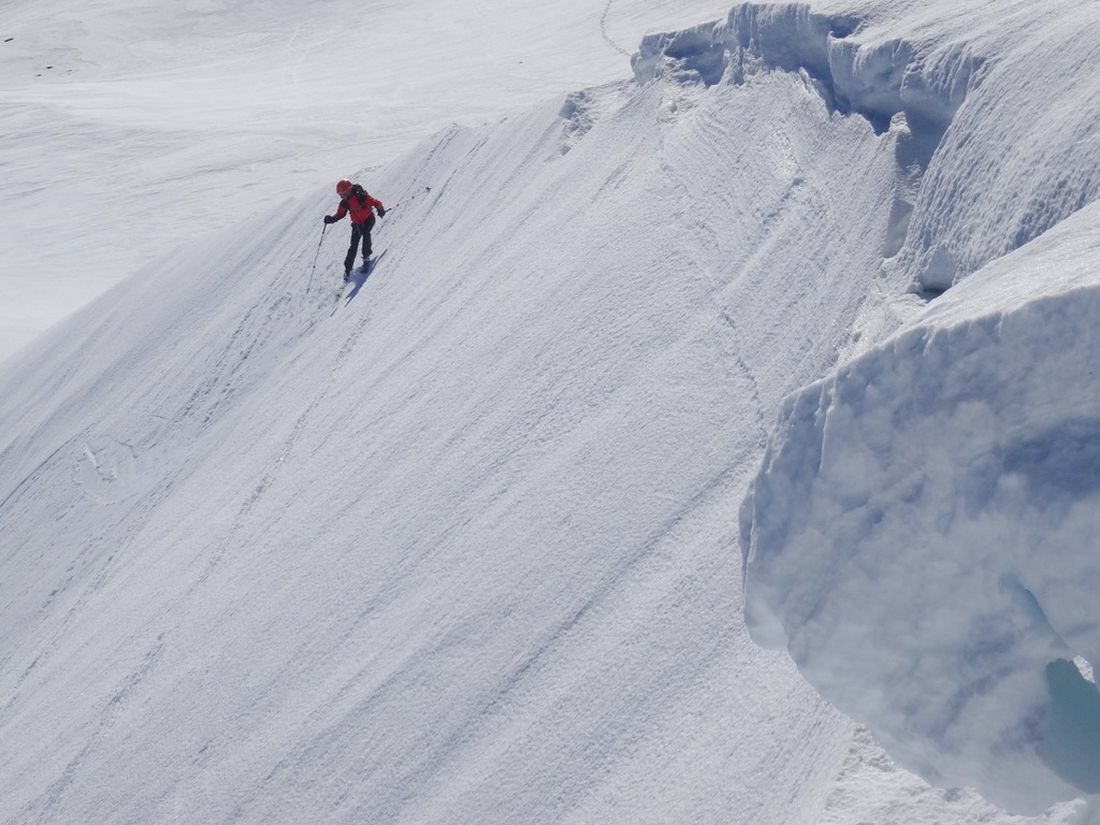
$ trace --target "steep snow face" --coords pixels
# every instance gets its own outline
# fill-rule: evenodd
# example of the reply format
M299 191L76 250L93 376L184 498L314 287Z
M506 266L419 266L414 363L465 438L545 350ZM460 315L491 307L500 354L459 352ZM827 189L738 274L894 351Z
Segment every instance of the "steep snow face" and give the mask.
M833 113L810 77L763 71L741 85L626 84L589 91L490 129L449 131L365 181L392 209L377 229L378 266L338 301L334 290L347 226L328 234L311 291L306 291L329 189L183 251L110 293L12 361L0 378L0 515L5 531L0 567L0 740L0 820L7 822L674 822L1007 822L981 800L931 791L891 765L803 683L785 656L756 649L743 629L731 510L763 448L764 426L782 397L830 367L857 316L888 315L891 285L876 274L897 190L899 128L879 134L865 119Z
M1043 4L1033 25L1022 25L1019 12L1005 21L1002 29L981 38L972 48L978 53L992 56L982 64L979 83L960 108L924 180L905 249L899 259L917 283L929 290L944 290L996 258L1026 244L1100 196L1100 180L1095 159L1100 155L1100 99L1094 79L1100 66L1100 15L1095 4L1065 3ZM1039 9L1032 7L1024 13L1035 14Z
M1051 3L902 2L749 3L735 6L723 21L683 31L646 37L633 61L640 79L663 73L694 76L706 84L726 78L740 83L747 73L774 68L807 72L837 111L861 113L882 131L897 117L911 133L898 160L910 173L910 185L899 193L891 265L921 289L940 292L994 259L1025 244L1100 196L1096 159L1100 154L1100 99L1093 79L1100 68L1100 18L1092 5L1069 0Z
M1100 529L1100 385L1095 372L1100 359L1100 209L1092 206L1017 253L990 265L942 298L914 325L789 400L742 516L749 626L757 642L788 649L805 676L838 707L867 724L898 760L938 783L973 785L1004 807L1034 812L1057 800L1100 791L1100 693L1073 663L1100 662L1100 566L1094 544Z
M938 793L898 769L803 684L785 655L757 650L744 633L730 503L741 498L781 398L895 326L917 300L900 298L908 271L879 265L899 248L919 177L931 164L903 95L859 72L861 48L903 30L921 61L947 29L924 3L839 10L858 27L828 25L823 38L851 44L851 80L749 44L738 72L714 76L712 62L664 46L645 82L593 89L491 129L452 129L365 181L392 209L377 231L378 266L337 301L333 260L342 257L342 225L325 239L312 289L306 290L329 188L181 251L115 290L12 361L0 375L0 697L0 820L7 822L487 822L1020 823L965 792ZM1050 678L1061 709L1087 707L1090 697L1056 658ZM601 47L616 50L616 1L599 10ZM958 28L992 5L976 3L948 19ZM744 26L786 18L743 9ZM1062 808L1042 821L1070 822Z
M1020 810L1037 811L1050 802L1100 790L1100 754L1097 750L1100 698L1086 677L1098 632L1089 597L1096 585L1090 538L1095 529L1093 413L1099 390L1093 374L1096 306L1080 292L1095 253L1085 217L1046 239L1046 232L1097 198L1095 159L1100 152L1096 83L1100 18L1075 3L1009 5L993 15L979 3L963 4L952 18L936 3L927 17L903 1L873 14L871 5L750 5L737 7L719 24L646 39L634 65L639 76L691 76L704 83L734 82L772 68L802 71L816 83L832 107L906 134L898 143L899 178L884 269L930 292L946 289L991 261L1040 238L1027 255L981 271L981 293L967 290L933 310L922 324L797 395L781 412L778 431L742 515L750 626L763 643L788 648L807 677L841 708L869 724L891 750L934 782L975 784L992 799ZM950 320L962 305L965 323ZM1042 570L1052 581L1032 581Z
M0 209L0 359L128 274L184 243L272 208L297 193L385 161L453 121L473 125L577 88L620 79L627 63L621 52L654 27L685 25L725 11L723 0L615 0L609 4L575 0L483 0L475 4L412 0L399 3L335 0L313 5L292 0L104 0L74 4L65 0L9 0L0 6L0 97L4 108L3 175Z

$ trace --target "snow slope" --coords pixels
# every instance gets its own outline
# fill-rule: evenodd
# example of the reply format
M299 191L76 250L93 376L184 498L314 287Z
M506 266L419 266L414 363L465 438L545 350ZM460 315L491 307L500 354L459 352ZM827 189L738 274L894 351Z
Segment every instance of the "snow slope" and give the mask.
M289 196L384 161L453 121L474 125L573 89L622 78L627 59L620 53L651 29L719 16L727 5L721 0L615 0L609 3L484 0L473 5L414 0L400 3L329 0L323 4L246 0L101 0L76 4L62 0L10 0L0 5L0 96L5 116L0 210L0 360L125 276L185 243L275 207Z
M937 791L893 765L863 732L817 697L784 654L756 649L743 626L735 515L783 398L892 331L919 309L907 268L882 265L899 250L933 165L917 125L839 100L878 72L839 81L802 58L779 61L759 38L746 45L738 75L701 61L712 27L643 43L635 78L578 92L489 127L448 129L365 179L392 210L377 229L378 266L337 302L334 288L346 225L327 237L311 290L307 283L330 186L188 246L103 296L0 367L0 698L0 822L466 822L1023 823L964 790ZM829 29L854 49L907 31L922 50L948 36L923 4L885 5L861 27ZM813 17L804 6L737 10L767 31ZM1032 822L1078 822L1075 805L1064 805Z
M664 85L613 88L575 98L563 122L560 102L490 130L452 130L369 182L392 202L427 192L396 207L379 228L380 262L372 277L333 316L333 265L344 236L325 247L324 290L303 294L327 191L193 249L111 293L17 360L5 376L4 517L6 521L4 624L21 630L4 638L4 761L4 816L11 821L128 821L169 816L287 823L322 812L333 821L563 821L749 817L766 823L811 818L845 754L847 724L800 687L784 660L755 651L738 627L730 507L761 444L760 404L790 391L833 357L832 317L852 314L864 289L837 270L817 274L832 297L828 316L806 308L812 283L789 281L763 291L774 270L750 259L731 273L729 254L770 242L801 258L809 236L823 257L852 254L840 224L879 210L893 177L891 142L857 120L833 121L815 92L795 76L778 75L732 95ZM804 324L811 349L757 368L737 363L741 336L788 322ZM780 153L749 160L743 148L762 143L776 99L805 126ZM715 165L740 172L753 198L728 189ZM834 217L810 226L840 186L849 189ZM851 182L837 170L859 161L879 183ZM872 261L878 241L871 232L857 242ZM604 107L615 113L579 132Z

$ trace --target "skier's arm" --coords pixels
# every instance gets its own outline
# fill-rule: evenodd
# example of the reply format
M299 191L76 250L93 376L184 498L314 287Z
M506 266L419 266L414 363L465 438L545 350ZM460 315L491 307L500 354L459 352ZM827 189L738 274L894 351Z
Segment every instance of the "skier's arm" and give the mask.
M372 197L368 197L368 203L373 207L378 210L380 216L384 216L386 211L384 206L382 202Z
M343 219L346 215L348 211L346 203L342 201L335 215L329 216L332 220L326 220L325 223L334 223Z

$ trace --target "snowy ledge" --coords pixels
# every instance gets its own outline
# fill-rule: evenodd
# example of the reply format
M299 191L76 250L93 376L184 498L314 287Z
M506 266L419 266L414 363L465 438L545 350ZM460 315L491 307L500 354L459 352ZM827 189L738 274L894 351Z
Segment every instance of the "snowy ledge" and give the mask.
M724 80L742 84L748 76L772 69L808 73L831 106L844 113L855 113L866 117L881 134L896 115L904 114L912 130L926 138L926 162L954 116L983 62L966 52L950 52L926 64L917 60L915 46L898 38L875 44L861 44L850 38L861 26L856 15L816 13L805 3L762 4L746 3L732 8L726 19L679 32L654 34L644 38L631 63L637 80L643 83L661 76L715 85Z
M1100 206L1094 204L1021 250L978 272L931 306L917 323L787 400L761 469L741 509L747 620L754 639L765 646L788 649L806 678L842 711L866 724L896 759L938 785L972 786L1010 811L1037 813L1055 802L1100 792L1100 697L1087 664L1100 661L1100 380Z
M642 84L658 77L680 83L741 84L768 70L793 71L807 76L837 113L863 115L880 133L893 125L911 134L899 144L899 199L895 224L897 239L885 253L891 267L918 292L938 293L948 289L997 258L1022 247L1100 197L1096 160L1100 153L1100 95L1095 94L1100 19L1072 3L1022 8L1009 24L982 2L913 4L909 11L895 10L870 21L860 14L815 12L811 3L751 3L736 5L724 19L683 31L646 36L633 60L634 75ZM927 4L933 23L908 17Z

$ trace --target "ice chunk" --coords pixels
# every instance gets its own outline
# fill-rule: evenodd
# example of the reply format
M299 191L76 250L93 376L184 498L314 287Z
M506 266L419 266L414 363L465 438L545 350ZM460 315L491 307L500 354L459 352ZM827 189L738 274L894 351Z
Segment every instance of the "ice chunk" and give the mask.
M917 323L787 401L762 468L741 510L749 627L759 643L788 649L805 676L839 708L867 724L898 760L937 783L975 786L992 801L1019 812L1038 812L1053 802L1100 791L1100 695L1072 660L1100 658L1100 566L1100 377L1100 208L1092 206L1027 247L978 273L939 299Z

